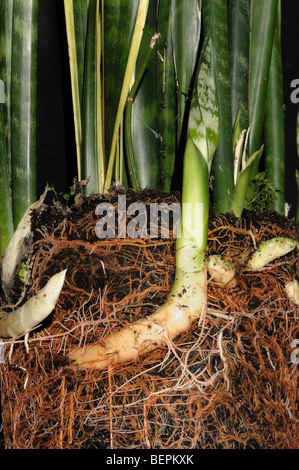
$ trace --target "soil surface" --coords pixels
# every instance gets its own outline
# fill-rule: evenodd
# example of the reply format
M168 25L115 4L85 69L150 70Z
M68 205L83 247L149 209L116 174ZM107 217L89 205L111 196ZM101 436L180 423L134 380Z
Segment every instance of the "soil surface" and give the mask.
M40 327L30 334L28 355L22 338L14 340L10 363L8 357L10 340L5 341L7 357L0 370L4 442L5 448L111 448L118 449L273 448L298 448L298 404L296 399L299 366L294 360L298 334L298 307L290 303L285 294L285 285L299 274L298 248L258 273L244 271L244 264L256 244L273 237L282 236L299 239L299 225L273 212L244 211L240 221L230 214L215 217L211 207L207 254L222 254L236 266L236 287L222 289L209 278L207 286L207 310L203 322L182 334L166 347L156 350L135 362L110 366L107 371L87 371L71 369L67 354L79 346L100 341L112 331L151 313L164 302L174 280L175 264L175 243L171 223L177 219L172 214L169 237L150 238L150 203L180 204L179 193L167 194L159 191L145 190L138 193L113 191L106 196L76 197L73 210L67 210L57 203L48 205L32 216L33 244L27 260L30 280L25 290L21 282L16 282L12 304L21 298L23 302L39 290L53 274L67 268L66 281L55 309ZM122 237L118 201L119 194L126 195L126 208L136 202L144 204L148 214L145 238ZM108 202L114 205L117 224L114 238L99 239L94 228L101 217L95 213L97 205ZM126 221L127 228L136 215L133 211ZM160 217L158 226L166 220Z

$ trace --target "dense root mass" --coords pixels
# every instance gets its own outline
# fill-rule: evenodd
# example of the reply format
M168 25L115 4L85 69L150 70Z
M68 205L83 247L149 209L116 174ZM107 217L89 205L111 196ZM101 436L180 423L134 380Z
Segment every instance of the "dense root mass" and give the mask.
M149 353L135 362L109 366L107 370L74 370L69 367L68 354L86 343L98 343L112 331L154 312L164 301L173 284L175 265L175 244L173 239L123 238L100 240L95 236L95 225L98 218L94 213L98 200L91 198L79 210L66 215L50 208L35 219L35 240L29 258L31 284L22 301L38 291L55 272L68 268L65 284L55 310L40 329L32 332L28 340L29 350L27 355L23 339L16 339L10 352L10 340L5 340L5 360L1 365L1 389L4 441L5 448L112 448L116 449L263 448L297 448L298 404L296 400L298 377L298 306L289 302L284 286L299 274L298 249L271 263L270 267L257 273L241 271L246 261L243 255L265 240L278 236L298 238L298 226L274 214L245 214L239 224L232 216L210 218L208 255L220 254L234 264L236 284L226 289L209 280L207 288L207 312L200 326L195 322L190 329L163 347ZM177 201L177 195L152 194L145 191L138 195L141 203ZM134 195L127 194L127 203L132 202ZM109 200L117 203L117 196L110 195ZM22 296L16 290L16 299Z

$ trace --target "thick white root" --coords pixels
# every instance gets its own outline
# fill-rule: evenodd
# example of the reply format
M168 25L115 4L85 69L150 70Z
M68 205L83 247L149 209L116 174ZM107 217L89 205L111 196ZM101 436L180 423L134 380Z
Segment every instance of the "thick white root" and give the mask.
M234 287L237 283L235 277L235 269L225 258L220 255L213 255L208 258L207 264L207 268L208 272L212 279L215 283L222 287L230 288Z
M276 259L285 255L290 252L295 248L297 244L296 240L291 239L284 237L276 237L263 242L259 246L254 252L250 258L246 266L245 270L250 271L259 271L271 262Z
M12 338L25 335L41 323L53 310L57 302L64 283L66 270L52 276L45 286L35 295L28 300L23 306L12 312L4 312L0 319L0 338Z
M190 277L186 275L180 283L176 283L176 288L175 292L171 292L166 302L151 315L133 323L113 334L101 343L80 348L72 352L69 357L75 367L97 369L104 369L111 363L118 363L135 360L140 356L145 354L159 347L166 345L168 341L173 339L181 333L189 329L192 323L196 319L200 319L203 311L204 279L204 273L200 272L192 275Z

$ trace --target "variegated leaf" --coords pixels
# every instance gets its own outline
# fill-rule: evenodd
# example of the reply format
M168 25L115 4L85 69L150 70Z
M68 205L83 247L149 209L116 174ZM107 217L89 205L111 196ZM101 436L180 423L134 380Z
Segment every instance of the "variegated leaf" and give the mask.
M207 37L203 46L195 85L192 97L190 115L189 114L188 132L194 142L204 157L210 170L213 156L218 144L219 140L220 129L216 87L215 78L215 67L213 59L213 46L211 38Z

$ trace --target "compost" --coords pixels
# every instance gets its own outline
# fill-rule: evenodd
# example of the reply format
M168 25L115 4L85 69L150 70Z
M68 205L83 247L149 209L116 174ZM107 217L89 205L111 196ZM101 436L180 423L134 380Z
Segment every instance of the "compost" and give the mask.
M25 288L20 282L15 284L13 306L24 301L38 291L53 274L67 268L66 280L55 310L42 325L29 335L27 354L23 338L5 341L5 359L1 366L1 395L4 447L8 449L86 449L97 448L120 449L292 449L298 447L298 404L297 400L298 372L298 322L299 308L287 299L284 288L299 272L298 248L258 273L243 271L244 253L250 252L260 242L276 236L299 237L298 225L275 213L244 212L240 221L232 215L210 216L207 254L222 254L237 267L237 285L225 290L208 279L206 312L203 322L181 335L166 347L156 350L135 362L111 366L105 371L73 369L67 355L78 346L100 341L110 332L153 312L165 300L174 280L175 264L175 240L171 234L166 238L117 237L99 240L94 231L99 217L95 213L96 206L103 201L113 204L117 213L118 192L112 191L109 195L84 197L73 209L67 211L58 204L49 204L31 217L35 237L27 260L29 281ZM126 191L127 205L137 200L149 208L152 202L180 203L180 194L146 190L137 193ZM4 297L1 305L7 307Z

